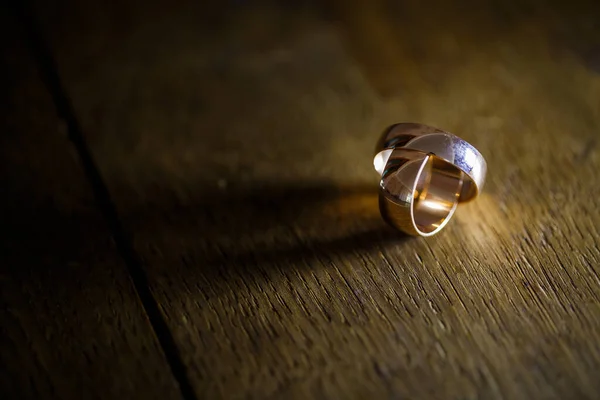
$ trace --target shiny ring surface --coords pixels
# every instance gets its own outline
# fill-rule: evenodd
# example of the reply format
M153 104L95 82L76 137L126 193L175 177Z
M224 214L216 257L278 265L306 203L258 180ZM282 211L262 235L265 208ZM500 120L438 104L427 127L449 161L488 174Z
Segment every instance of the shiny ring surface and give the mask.
M484 185L487 168L486 161L477 149L462 139L448 132L425 125L413 123L398 123L386 129L379 140L375 151L374 166L381 177L379 195L380 210L383 218L393 226L411 235L420 236L431 236L439 232L446 225L453 215L459 203L465 202L475 199L481 191Z

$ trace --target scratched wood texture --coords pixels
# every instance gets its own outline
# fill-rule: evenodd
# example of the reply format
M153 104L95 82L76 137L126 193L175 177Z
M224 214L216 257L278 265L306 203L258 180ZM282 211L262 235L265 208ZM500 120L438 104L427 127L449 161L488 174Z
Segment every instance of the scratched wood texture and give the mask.
M25 35L19 23L7 13L0 12L1 83L0 166L0 399L31 399L178 398L179 391L122 262L114 249L106 225L96 210L90 190L50 97L39 77L36 65L21 39Z
M197 398L348 398L539 399L598 398L600 394L600 237L599 233L600 163L600 35L598 6L592 2L493 1L315 2L222 2L218 5L189 1L35 3L34 9L56 60L60 75L124 225L132 235L154 294L173 334ZM425 240L405 238L385 226L378 217L375 175L371 160L373 145L384 126L401 121L423 122L455 132L478 147L488 160L489 176L483 195L475 202L461 207L442 234Z

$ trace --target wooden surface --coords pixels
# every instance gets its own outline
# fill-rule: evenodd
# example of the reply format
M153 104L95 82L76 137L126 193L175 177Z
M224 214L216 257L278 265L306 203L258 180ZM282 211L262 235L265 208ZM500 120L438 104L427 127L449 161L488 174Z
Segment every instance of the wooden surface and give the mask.
M78 158L67 138L64 125L57 117L51 98L40 79L33 59L21 40L24 33L18 21L2 13L0 17L2 58L2 118L0 124L0 178L2 194L0 206L0 399L53 399L154 398L159 399L178 398L179 391L125 268L114 248L105 222L96 210L90 188L78 163Z
M234 2L211 6L187 2L64 2L35 2L33 9L77 118L131 243L176 348L166 350L169 371L153 338L157 315L144 320L134 300L115 303L111 296L134 297L125 277L119 286L100 276L85 281L102 293L89 295L89 304L67 302L96 310L97 319L79 311L67 320L63 307L27 310L30 319L44 318L63 333L59 345L47 340L43 326L30 327L32 337L15 345L16 375L35 362L36 349L76 349L70 324L119 336L121 355L108 345L91 357L106 375L96 380L75 361L48 361L80 370L78 387L63 381L65 390L98 390L106 378L117 386L155 388L146 379L156 376L156 397L171 395L169 381L193 387L183 398L298 398L533 399L598 398L600 394L600 243L599 224L600 34L598 5L582 2L385 2L269 3ZM488 183L480 199L460 208L444 232L429 239L405 238L385 226L379 217L371 150L382 128L399 120L427 123L458 134L479 148L488 161ZM48 393L43 379L63 379L60 368L53 374L9 382L14 393ZM67 184L61 170L49 164L41 170L60 175L69 211L78 197L68 191L84 184ZM96 238L84 238L80 247L92 246L87 257L106 257L111 251L95 247ZM43 156L65 163L69 153L47 152ZM32 301L59 293L27 291ZM127 316L125 324L104 320L113 314ZM82 291L76 275L62 278ZM117 389L112 393L95 392L99 398L128 393ZM174 358L184 363L184 374L172 367ZM33 283L44 278L42 273L29 276Z

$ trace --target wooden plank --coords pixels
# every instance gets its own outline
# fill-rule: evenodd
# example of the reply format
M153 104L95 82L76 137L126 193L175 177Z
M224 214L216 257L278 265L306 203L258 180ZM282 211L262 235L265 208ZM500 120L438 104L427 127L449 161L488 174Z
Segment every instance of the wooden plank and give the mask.
M37 9L86 134L126 226L134 233L135 248L144 260L155 297L160 302L180 349L198 397L467 398L596 398L600 392L600 303L598 211L600 153L597 149L600 79L578 49L593 49L600 37L593 28L597 5L573 2L547 9L542 2L466 2L462 5L414 1L399 8L380 1L358 12L351 3L333 2L326 19L316 5L291 9L265 4L211 12L221 24L206 27L204 8L182 1L174 8L154 1L139 12L135 2L116 10L96 4L102 11L89 12L87 2L63 15L48 17L41 2ZM426 240L402 239L379 220L371 150L382 128L397 121L421 121L453 131L476 145L489 160L489 181L480 200L461 208L444 233ZM365 61L369 49L384 66ZM371 37L368 26L382 24ZM398 48L402 57L390 56ZM368 11L367 23L359 16Z
M116 252L104 221L96 210L93 197L78 162L78 157L67 138L63 122L57 118L52 100L40 80L36 66L26 48L20 26L6 11L0 17L2 60L2 101L0 125L0 337L0 397L4 399L87 399L180 398L179 391L123 264Z

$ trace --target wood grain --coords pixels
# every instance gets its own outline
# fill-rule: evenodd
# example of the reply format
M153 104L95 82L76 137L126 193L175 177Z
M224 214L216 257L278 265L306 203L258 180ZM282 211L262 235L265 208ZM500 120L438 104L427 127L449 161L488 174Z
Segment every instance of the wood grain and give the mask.
M104 221L96 210L93 198L78 162L78 157L67 138L64 125L56 116L55 108L39 77L37 69L22 39L25 35L20 24L2 9L0 16L0 35L2 55L2 116L0 124L0 180L1 184L0 219L0 398L5 399L88 399L179 398L179 391L123 264L115 250Z
M41 1L36 7L78 116L125 225L134 235L135 249L143 260L155 298L161 304L198 398L363 398L528 399L597 398L600 393L600 303L598 210L600 154L598 148L600 81L594 62L600 39L597 5L584 2L417 2L361 4L333 2L325 9L306 2L286 7L270 4L211 7L186 2L137 4L114 7L84 1L74 7L68 1L52 15ZM388 229L379 219L371 151L382 128L397 121L424 122L456 133L477 146L489 161L488 185L479 200L460 209L442 234L427 240L406 239Z

